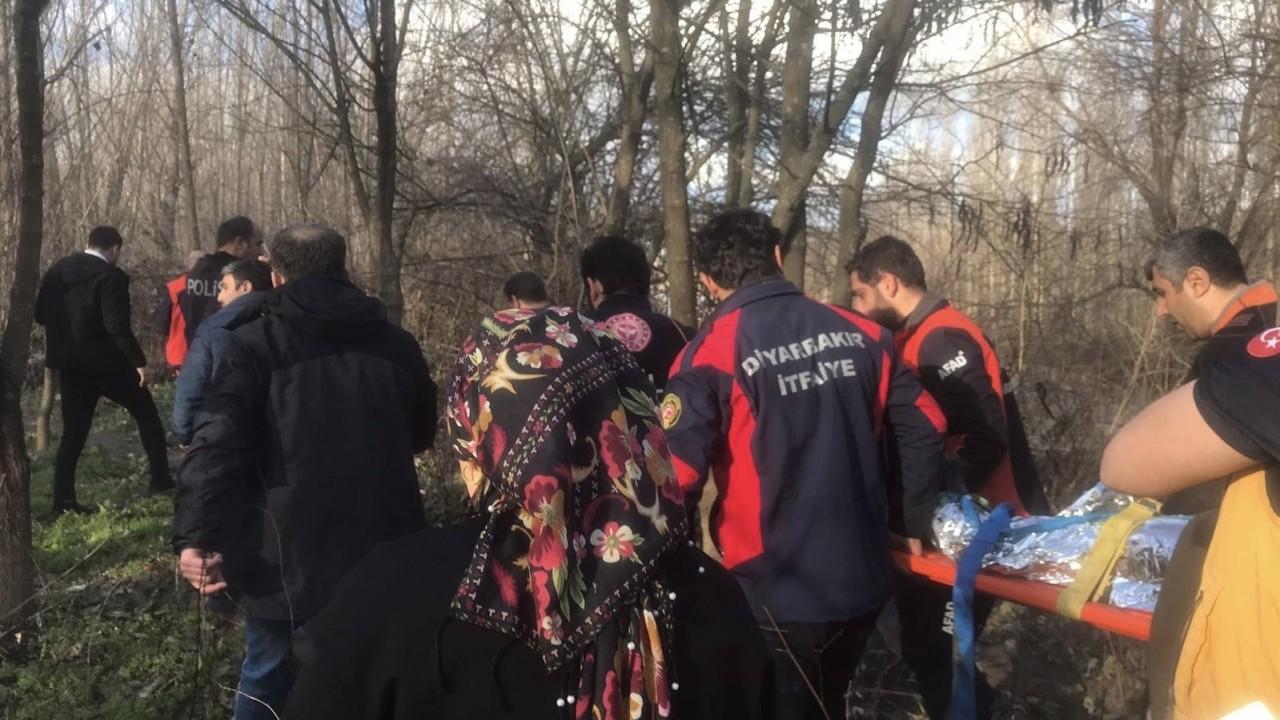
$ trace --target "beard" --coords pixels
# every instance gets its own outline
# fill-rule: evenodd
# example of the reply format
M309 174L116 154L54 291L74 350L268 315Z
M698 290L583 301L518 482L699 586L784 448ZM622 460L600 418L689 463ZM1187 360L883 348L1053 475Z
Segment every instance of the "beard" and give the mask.
M900 317L892 308L877 308L868 311L866 314L871 320L893 331L900 330L905 318Z

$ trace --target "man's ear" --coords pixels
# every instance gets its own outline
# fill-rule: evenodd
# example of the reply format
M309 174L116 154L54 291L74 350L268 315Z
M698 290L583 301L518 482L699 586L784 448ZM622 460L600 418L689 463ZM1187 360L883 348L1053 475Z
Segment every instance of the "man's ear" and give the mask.
M784 260L781 249L781 245L775 245L774 250L774 256L777 266L780 270L784 268Z
M879 284L881 294L887 298L894 299L901 288L901 284L898 278L891 273L886 272L882 272Z
M1193 299L1201 297L1211 289L1212 285L1212 281L1210 275L1204 268L1197 266L1192 266L1187 272L1183 280L1183 288L1192 294Z

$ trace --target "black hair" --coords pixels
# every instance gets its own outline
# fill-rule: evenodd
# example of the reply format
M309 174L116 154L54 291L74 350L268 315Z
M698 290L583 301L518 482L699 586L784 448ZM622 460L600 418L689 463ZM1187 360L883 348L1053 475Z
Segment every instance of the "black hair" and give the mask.
M121 246L123 243L123 239L117 228L110 226L96 226L89 232L88 241L88 247L100 250L105 250Z
M1145 267L1146 279L1152 281L1156 270L1176 286L1180 286L1191 267L1201 267L1208 273L1211 283L1222 288L1247 283L1247 275L1242 261L1236 249L1223 233L1209 227L1196 227L1175 232L1156 245Z
M582 252L580 259L580 274L584 282L588 279L594 279L600 282L605 294L625 292L648 296L651 272L647 257L641 246L623 237L615 236L600 236L593 239L589 246Z
M266 291L272 289L272 283L270 273L270 267L264 263L255 259L239 259L227 264L222 271L222 275L231 275L237 284L249 282L253 291Z
M547 302L548 296L543 279L536 273L529 271L522 271L511 276L504 285L503 290L504 297L511 298L525 302L538 303Z
M270 268L291 282L308 277L326 277L343 279L347 277L345 263L347 246L345 238L335 229L319 223L297 223L284 228L276 234L269 246Z
M921 260L910 245L904 241L892 235L884 235L860 248L852 257L846 265L845 271L851 274L856 273L860 281L867 284L873 284L879 281L884 273L890 273L906 286L927 290L926 276Z
M216 248L222 248L240 238L249 239L254 235L254 224L250 218L243 216L236 216L224 220L219 226L216 233Z
M743 208L726 210L714 216L692 236L691 253L694 269L708 275L722 287L734 289L780 274L773 249L780 248L784 258L789 248L789 241L771 222L768 216L751 209Z

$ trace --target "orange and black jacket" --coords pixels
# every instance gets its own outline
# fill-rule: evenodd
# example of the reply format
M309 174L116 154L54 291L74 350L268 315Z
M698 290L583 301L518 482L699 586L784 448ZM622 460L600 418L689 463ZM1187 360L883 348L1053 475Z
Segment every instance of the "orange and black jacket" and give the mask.
M1021 423L996 354L989 340L975 323L940 296L928 293L900 330L895 333L895 342L904 364L915 372L924 388L935 398L947 419L947 456L957 464L966 490L980 494L993 504L1009 502L1019 514L1049 513Z
M1236 353L1258 334L1276 325L1276 306L1280 300L1271 282L1259 281L1247 287L1232 300L1211 328L1212 336L1197 353L1185 382L1197 379L1209 365Z

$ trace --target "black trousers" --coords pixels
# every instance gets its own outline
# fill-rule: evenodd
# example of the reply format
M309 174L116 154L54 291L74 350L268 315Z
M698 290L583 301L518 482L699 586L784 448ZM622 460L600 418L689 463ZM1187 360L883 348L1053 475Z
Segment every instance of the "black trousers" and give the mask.
M919 576L898 573L895 597L901 630L900 641L903 658L914 673L926 712L931 720L945 720L948 716L952 686L953 637L950 631L951 619L948 615L952 594L952 587L937 584ZM981 720L989 717L994 694L981 671L975 671L977 715ZM973 599L974 637L977 641L995 603L990 596L975 594Z
M778 720L843 720L845 716L845 695L880 612L878 610L863 617L841 622L813 623L779 623L776 630L772 625L762 626L772 656L776 703L775 712L770 716Z
M150 486L153 491L167 490L173 486L168 464L166 438L155 403L148 389L140 387L136 373L103 375L64 370L59 373L63 427L55 461L53 503L55 510L76 502L75 483L76 468L90 431L95 410L99 399L104 397L124 407L137 423L150 471Z

